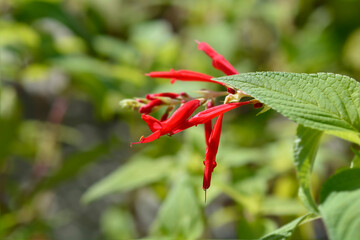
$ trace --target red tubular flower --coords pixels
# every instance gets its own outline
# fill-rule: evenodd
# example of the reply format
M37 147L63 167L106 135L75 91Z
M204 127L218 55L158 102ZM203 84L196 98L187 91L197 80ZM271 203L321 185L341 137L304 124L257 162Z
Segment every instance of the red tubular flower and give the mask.
M208 144L208 140L209 141L212 130L212 121L210 120L204 123L205 137L206 144Z
M144 114L148 114L152 111L154 107L161 105L163 102L159 99L153 99L155 100L151 100L150 102L145 105L141 107L140 106L139 112Z
M217 164L216 161L216 155L218 151L218 149L220 138L222 126L223 113L218 118L215 123L207 144L205 160L204 162L205 168L203 179L203 188L205 192L205 203L206 201L206 191L210 186L212 173Z
M203 188L205 192L205 203L206 201L206 191L210 186L212 173L217 164L216 157L219 145L222 126L223 114L228 111L250 103L254 104L254 108L261 108L263 104L254 100L241 102L230 103L214 106L214 97L224 96L223 92L216 94L208 94L205 90L202 93L204 99L208 102L207 109L198 113L194 116L190 117L199 106L204 103L204 100L195 99L184 93L177 94L172 92L151 94L146 95L146 99L136 99L140 103L135 106L144 105L138 110L142 113L142 118L147 124L152 133L146 137L141 137L140 141L131 144L147 143L153 141L166 134L173 135L186 129L204 123L206 147L206 153L204 163L205 167L203 179ZM154 78L166 78L171 79L171 84L177 80L184 81L198 81L216 83L226 87L226 84L213 80L213 76L197 72L186 70L176 70L171 69L170 71L158 72L151 72L145 75ZM204 51L212 60L212 66L228 75L238 74L235 68L221 55L216 52L210 45L205 42L197 42L199 50ZM148 115L158 105L167 106L167 109L162 116L160 121L149 115ZM228 94L238 94L239 98L226 98L226 103L232 99L241 99L241 91L231 88L227 88ZM185 104L181 106L169 117L175 105L181 102ZM212 119L218 117L213 127L212 125Z
M147 123L150 129L153 133L147 137L142 137L139 142L131 143L134 144L143 143L147 143L153 141L157 139L161 136L170 133L174 129L180 124L188 119L191 115L200 105L201 101L197 99L185 103L176 110L170 118L162 122L161 122L154 118L148 115L144 114L142 116L143 120Z
M213 67L223 72L228 75L231 75L238 74L238 73L234 67L221 55L216 52L208 43L204 42L198 42L197 40L198 45L198 49L205 52L213 61L212 62Z
M146 75L153 78L167 78L172 79L170 83L174 83L176 80L187 81L201 81L215 83L225 86L225 84L217 81L211 80L213 78L212 76L201 73L196 72L187 70L180 70L176 71L172 69L173 70L162 72L151 72L147 74Z
M229 103L220 105L210 108L207 109L201 112L200 112L191 118L189 120L185 121L174 129L168 134L172 135L181 132L191 127L196 126L200 124L204 124L210 120L233 109L250 103L250 101L245 101L247 102L243 102Z
M169 92L164 92L166 93L162 93L148 94L146 95L146 99L151 100L157 99L157 97L168 97L174 99L176 99L179 95L180 94Z
M156 131L161 129L162 127L162 125L160 121L151 116L146 114L142 114L141 116L144 121L148 124L148 126L151 131L152 132L156 132Z
M188 124L192 126L200 124L203 124L210 119L212 119L231 110L241 106L246 105L250 103L250 101L246 101L244 102L240 102L224 104L212 107L201 112L200 112L188 120L187 123Z
M243 101L245 102L240 102L224 104L212 107L200 112L188 120L183 122L182 124L178 126L169 133L171 135L178 133L191 127L196 126L200 124L204 124L208 121L212 119L217 117L222 114L238 107L252 103L249 101Z
M166 93L162 93L148 94L146 95L146 99L151 101L144 105L145 106L140 107L139 112L143 114L148 114L152 111L154 107L159 106L163 104L163 102L162 100L157 98L158 97L167 97L172 99L176 99L180 95L176 93L168 92L164 92ZM143 100L139 100L139 102L144 102Z
M210 137L212 129L212 121L210 120L204 123L205 137L206 144L208 145L208 141ZM207 103L207 109L208 109L214 106L214 102L215 101L211 100Z
M240 102L224 104L212 107L201 112L200 112L191 118L190 118L188 122L194 125L202 124L208 120L214 118L231 110L244 105L250 104L250 101L243 101L245 102Z

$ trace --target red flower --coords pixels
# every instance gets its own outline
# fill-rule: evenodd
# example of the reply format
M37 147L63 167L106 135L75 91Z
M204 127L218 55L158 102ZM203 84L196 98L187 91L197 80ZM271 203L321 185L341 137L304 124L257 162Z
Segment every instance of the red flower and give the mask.
M196 126L200 124L205 124L205 136L208 141L212 129L211 124L211 120L225 113L226 112L236 108L250 103L250 101L233 103L224 104L209 108L203 111L188 119L200 104L196 104L196 101L200 102L200 100L193 100L183 104L180 108L176 110L170 118L164 121L160 121L151 116L146 114L142 114L142 118L148 125L150 130L154 133L161 129L163 133L159 137L163 135L168 134L172 135L178 133L191 127ZM134 143L132 144L151 142L146 140L151 136L144 138L139 142ZM150 141L158 139L156 138Z
M195 125L202 124L209 120L210 119L212 119L231 110L241 106L246 105L250 103L250 101L243 101L245 102L240 102L224 104L212 107L201 112L200 112L193 117L189 119L188 123Z
M210 120L204 123L205 138L206 144L207 145L208 145L208 141L210 137L212 129L212 121ZM207 103L207 109L212 108L210 107L214 107L214 101L212 100Z
M143 120L147 123L150 129L153 133L147 137L142 137L140 141L131 144L145 143L150 142L157 139L161 136L170 133L174 129L180 124L187 120L195 110L199 107L202 102L197 99L185 103L175 111L171 117L165 121L161 122L154 118L148 115L144 114L142 116Z
M222 71L227 75L231 75L238 74L238 73L234 67L221 55L217 53L214 49L210 47L210 45L205 42L198 42L197 40L198 45L198 49L203 51L211 58L213 59L212 64L214 67L215 68Z
M150 132L155 132L161 129L162 128L162 124L161 121L158 120L151 116L146 114L142 114L141 116L143 120L147 123L149 128L152 131Z
M140 106L139 112L144 114L148 114L152 111L154 107L161 105L163 102L159 99L154 99L150 101L150 102L145 105L141 107Z
M201 100L192 98L188 94L184 93L179 94L175 93L158 93L145 95L147 100L137 100L142 104L147 103L139 108L139 112L142 113L142 118L147 124L152 132L149 136L141 138L139 142L132 143L132 144L147 143L157 139L161 136L168 134L173 135L186 129L204 123L206 146L206 151L204 163L205 167L203 182L203 188L205 191L205 203L206 201L206 191L210 186L212 173L217 164L216 159L220 138L222 126L223 114L226 112L241 106L251 103L257 108L262 107L262 103L255 100L222 104L223 105L213 106L215 98L224 94L205 94ZM155 78L170 78L173 84L176 80L187 81L199 81L215 83L228 87L223 83L212 80L212 76L188 70L180 70L176 71L172 69L170 71L160 72L151 72L145 75ZM219 54L205 42L198 42L198 49L204 51L208 56L212 58L212 65L217 69L228 75L238 74L236 70L223 56ZM149 115L153 108L162 105L168 106L160 121ZM206 101L208 101L207 109L198 113L194 116L190 117L196 109ZM181 106L168 118L170 113L176 104L181 101L185 103ZM229 94L238 94L239 91L229 88L227 90ZM212 125L212 119L218 117L213 128ZM241 99L242 95L238 95L238 98L230 98L233 99Z
M148 94L146 95L146 99L151 100L157 99L157 97L167 97L173 99L177 99L175 98L179 97L179 94L170 92L164 92L166 93L162 93Z
M180 94L169 92L164 92L166 93L162 93L148 94L146 95L146 99L151 101L146 104L140 107L139 112L143 114L147 114L151 113L154 108L163 104L164 102L160 99L157 97L163 97L168 98L175 99L180 96L178 95Z
M225 113L226 112L236 108L250 103L250 101L246 101L244 102L240 102L224 104L212 107L200 112L191 118L189 120L185 121L171 132L170 131L170 135L172 135L182 131L188 128L199 125L200 124L204 124L210 120Z
M187 70L178 70L176 71L172 69L173 70L162 72L151 72L145 75L152 77L153 78L167 78L171 79L171 83L173 83L177 80L186 81L201 81L215 83L225 86L225 84L217 81L211 80L213 78L212 76L201 73L196 72Z
M217 165L216 160L216 156L218 149L220 138L221 133L222 125L223 114L221 114L216 121L213 129L209 138L207 142L206 154L204 163L205 167L204 175L203 180L203 189L206 191L210 186L211 178L213 170L216 166Z

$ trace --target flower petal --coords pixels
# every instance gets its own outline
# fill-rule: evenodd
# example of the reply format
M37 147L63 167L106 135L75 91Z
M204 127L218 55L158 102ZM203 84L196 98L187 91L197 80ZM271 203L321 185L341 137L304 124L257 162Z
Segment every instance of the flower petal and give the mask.
M205 136L206 146L208 146L210 137L211 136L212 128L212 121L210 120L204 123ZM207 109L214 107L214 100L211 100L207 102Z
M205 159L204 164L205 164L205 168L203 180L203 189L205 190L209 188L210 186L212 173L217 164L216 161L216 157L218 150L219 143L220 139L222 126L223 114L221 114L216 121L214 125L214 127L211 133L207 146Z
M205 136L205 140L207 146L209 144L209 140L211 135L212 127L212 121L210 120L204 123Z
M192 125L204 124L205 122L218 116L226 112L236 108L250 103L250 101L246 101L244 102L240 102L224 104L212 107L201 112L200 112L188 120L189 124Z
M181 124L185 122L197 108L201 105L201 101L197 99L195 99L185 103L176 110L168 119L163 122L162 123L163 127L162 132L165 134L169 133Z
M193 71L185 70L180 70L174 71L176 70L170 70L172 71L158 72L151 72L145 75L152 77L153 78L167 78L172 79L171 82L172 83L176 82L175 81L175 80L188 81L201 81L215 83L225 86L225 84L217 81L211 80L213 78L212 76L197 72Z
M174 99L178 97L179 95L179 94L171 92L164 92L166 93L162 93L148 94L146 95L146 99L151 100L153 100L157 98L158 97L168 97Z
M202 102L198 99L194 99L185 103L176 110L170 118L162 122L161 122L150 116L145 114L142 115L143 120L147 123L150 129L153 133L147 137L142 138L139 142L132 143L132 144L147 143L153 141L157 139L161 136L167 134L171 134L174 129L179 125L180 125L188 119L195 110L199 107Z
M215 68L224 72L225 74L230 75L238 74L238 73L234 67L221 55L216 52L208 43L204 42L197 42L198 44L198 49L205 52L209 57L213 59L212 63L214 67Z
M151 100L150 102L145 105L141 107L140 106L139 112L144 114L148 114L152 111L154 107L161 105L163 102L159 99L153 99L155 100Z
M178 133L191 127L196 126L200 124L204 124L208 121L219 116L220 115L226 112L236 108L250 103L250 101L244 101L246 102L241 102L224 104L213 107L200 112L186 121L180 124L171 131L168 133L171 135Z
M163 134L161 134L161 130L158 130L156 131L147 137L142 137L139 142L137 142L131 143L131 147L134 144L146 143L151 142L159 138L161 138L159 137Z
M142 116L141 116L143 120L147 123L151 131L154 132L161 129L162 127L162 125L160 121L151 116L146 114L142 114Z

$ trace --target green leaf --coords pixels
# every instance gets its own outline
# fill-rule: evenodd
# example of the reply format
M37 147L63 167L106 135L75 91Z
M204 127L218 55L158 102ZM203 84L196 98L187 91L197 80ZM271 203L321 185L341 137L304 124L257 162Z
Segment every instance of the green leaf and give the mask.
M342 171L328 179L325 183L321 192L320 199L321 203L319 207L320 213L323 219L329 235L329 238L333 240L347 240L360 239L360 222L359 218L360 212L360 168L355 168L353 169L349 169Z
M320 194L320 202L321 204L325 202L327 198L328 197L334 192L350 191L358 189L360 189L360 170L359 168L355 168L353 169L347 169L340 172L329 178L324 184Z
M118 61L122 63L135 64L138 59L138 54L139 54L136 49L132 47L128 42L122 41L117 38L111 37L104 35L100 36L95 37L93 42L95 50L100 54L109 57Z
M88 33L88 28L79 21L69 12L60 4L57 4L56 1L19 1L17 2L24 2L16 8L15 17L17 19L21 19L23 22L28 23L47 18L50 16L53 21L59 21L67 27L71 29L75 34L80 36L81 38L85 40L90 44L91 40L91 36L89 32Z
M307 214L303 216L302 216L283 226L279 228L273 232L261 238L261 240L281 240L290 238L292 234L296 227L306 220L315 218L313 214Z
M351 163L351 168L360 168L360 152L354 149L354 148L350 149L353 151L355 155Z
M271 196L267 196L263 201L261 205L261 210L260 210L263 215L279 216L292 215L299 215L303 214L307 212L306 210L301 203L301 202L296 199L288 199L279 197Z
M108 176L96 183L87 190L84 195L82 199L83 203L88 203L97 199L105 196L112 193L119 192L123 192L131 190L159 180L170 174L174 165L174 161L168 158L164 158L156 160L156 162L149 159L143 158L139 158L131 161L125 165L120 167Z
M200 205L197 200L195 193L187 176L182 176L168 195L160 210L152 230L153 235L157 236L176 237L176 239L197 239L202 234L204 227Z
M238 236L237 234L238 239L258 239L262 236L270 232L273 232L277 227L275 222L269 219L263 218L259 218L252 220L250 220L246 218L240 217L240 219L238 219L238 223L237 228Z
M317 73L313 74L297 73L275 72L256 72L254 73L247 73L217 78L215 80L228 84L236 88L240 89L294 121L307 127L327 131L331 134L353 141L360 144L360 139L359 135L360 127L360 83L349 77L331 73ZM338 132L347 132L342 134Z
M8 233L9 229L13 229L18 223L16 212L10 212L12 213L3 214L3 212L0 216L0 239L7 239L5 238L7 231Z
M249 196L248 194L244 194L238 191L232 186L228 184L226 184L218 183L217 186L222 192L230 197L235 201L241 205L243 205L246 210L255 215L259 213L261 209L260 208L260 199L253 196Z
M310 183L310 179L312 168L316 155L322 133L321 131L316 130L299 125L297 129L297 137L295 141L294 150L294 159L296 167L298 177L299 181L299 196L302 201L307 208L314 213L318 212L317 206L312 196L311 192Z
M122 209L115 207L110 207L105 211L101 217L101 227L102 231L108 240L116 240L131 239L135 239L136 233L134 221L129 209L128 210Z
M72 74L86 73L97 76L107 77L111 77L112 71L112 66L109 64L92 57L84 56L62 56L52 60L52 63L63 70Z
M327 134L330 134L338 137L351 142L356 143L359 145L360 145L360 135L354 132L350 131L326 131Z
M21 45L31 48L33 48L37 47L40 42L40 37L38 33L32 28L29 25L16 22L12 21L1 21L0 24L0 46L11 46L15 47Z

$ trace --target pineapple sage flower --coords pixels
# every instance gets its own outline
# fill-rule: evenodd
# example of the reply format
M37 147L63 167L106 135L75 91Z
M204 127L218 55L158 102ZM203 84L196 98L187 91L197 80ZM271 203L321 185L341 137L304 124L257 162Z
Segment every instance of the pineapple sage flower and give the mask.
M177 80L184 81L200 81L218 84L226 88L227 91L216 92L208 90L202 90L198 92L203 96L195 98L184 92L178 93L167 92L161 93L147 94L145 98L138 98L134 100L124 100L120 103L125 107L129 107L138 110L142 118L148 126L152 133L146 137L141 137L139 141L131 144L149 143L159 138L164 135L173 135L194 126L204 124L206 149L204 162L205 168L203 179L203 188L205 192L205 203L206 201L206 191L210 186L212 173L217 164L216 161L222 126L223 114L238 107L249 104L253 104L254 108L260 108L264 105L255 99L245 101L241 101L243 97L251 97L240 90L229 87L226 84L213 80L214 76L187 70L172 70L161 72L151 72L145 75L154 78L166 78L171 79L171 83L175 83ZM227 75L239 74L235 69L223 56L218 53L206 43L197 41L198 49L205 52L212 60L213 67L221 71ZM149 114L158 110L163 107L167 108L159 121ZM214 106L215 98L226 96L224 104ZM206 109L192 116L195 111L204 104ZM214 125L212 125L212 119L217 118ZM172 113L177 105L181 105Z

